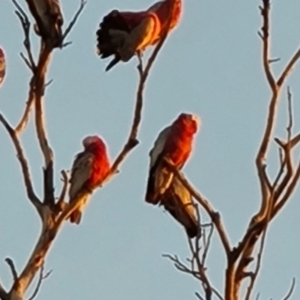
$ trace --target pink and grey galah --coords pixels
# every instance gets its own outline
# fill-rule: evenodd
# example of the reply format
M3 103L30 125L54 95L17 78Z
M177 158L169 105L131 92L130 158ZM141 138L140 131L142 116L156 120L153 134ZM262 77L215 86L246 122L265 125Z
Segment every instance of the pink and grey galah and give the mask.
M120 61L129 61L136 53L141 53L149 46L155 45L161 38L166 29L166 26L169 25L168 31L173 29L178 23L180 18L182 7L182 0L164 0L156 3L146 10L142 11L134 12L129 11L121 12L117 10L112 10L109 14L105 16L100 24L100 28L97 32L97 49L98 55L102 58L107 58L113 54L114 58L109 64L106 69L107 71Z
M46 46L53 48L61 46L62 42L62 34L63 16L62 14L59 0L26 0L31 13L35 19L36 23L34 27L36 34L42 37L43 41L45 42Z
M6 64L5 55L3 50L0 46L0 86L2 85L6 72Z
M84 196L80 198L80 203L78 207L70 216L70 221L73 223L79 224L81 219L82 213L92 193L104 180L110 169L110 165L108 156L106 146L102 139L97 136L88 136L83 141L84 150L76 156L72 168L71 173L69 195L69 202L70 204L77 200L82 193Z
M164 129L158 136L150 153L150 165L149 174L145 199L148 203L163 205L170 214L186 228L187 233L191 238L197 235L198 231L198 226L195 208L192 202L192 198L189 192L174 175L166 164L165 158L176 167L180 169L184 166L192 151L194 136L200 126L200 119L196 116L192 114L182 113L178 117L172 124Z

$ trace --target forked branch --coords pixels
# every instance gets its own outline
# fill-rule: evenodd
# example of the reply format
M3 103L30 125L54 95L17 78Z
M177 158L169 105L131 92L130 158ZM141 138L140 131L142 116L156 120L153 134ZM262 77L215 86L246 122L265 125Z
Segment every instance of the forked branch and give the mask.
M35 64L31 48L30 35L30 25L31 25L28 17L24 10L21 7L16 0L12 0L12 1L15 6L17 10L15 12L19 19L24 33L24 41L23 43L28 57L27 57L22 53L21 52L21 56L29 68L34 73L36 69L36 64Z
M86 0L81 0L79 7L73 18L65 31L62 37L62 41L63 47L68 45L70 43L65 43L63 44L64 41L73 28L77 21L85 6L87 2Z

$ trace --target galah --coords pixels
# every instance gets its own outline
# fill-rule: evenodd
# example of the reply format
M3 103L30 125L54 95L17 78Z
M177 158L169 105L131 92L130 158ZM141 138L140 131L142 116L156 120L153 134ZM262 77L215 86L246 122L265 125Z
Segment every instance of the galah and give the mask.
M161 38L165 30L167 25L169 25L168 31L170 31L178 24L182 8L182 0L164 0L156 3L146 10L137 12L121 12L117 10L113 10L109 14L105 16L100 24L100 28L97 32L97 50L98 54L101 58L105 58L114 55L114 59L109 64L106 69L107 71L120 61L129 61L135 54L143 52L148 46L155 45ZM169 24L169 15L171 19Z
M173 174L166 165L166 159L176 167L181 169L191 154L194 135L197 131L200 125L200 119L196 116L191 114L183 113L178 116L178 117L172 124L161 132L154 144L154 146L150 152L150 167L147 187L145 199L146 201L155 205L161 200L161 197L169 187L173 179Z
M160 205L162 205L179 223L185 227L187 234L189 238L193 238L197 236L199 231L199 227L197 217L197 212L190 193L183 185L177 177L174 177L169 187L166 191L161 197Z
M81 192L85 195L81 199L77 210L74 211L70 216L70 221L79 225L83 210L88 200L90 194L100 185L110 169L110 165L106 147L102 139L97 136L88 136L83 141L84 151L83 151L77 155L74 161L71 172L69 195L69 203L76 201Z
M6 63L4 51L3 51L1 47L0 50L0 86L1 86L5 76L6 72Z
M62 34L63 16L61 11L60 4L59 0L26 0L26 1L31 12L36 21L34 28L36 33L41 36L46 45L52 48L60 47L62 43Z

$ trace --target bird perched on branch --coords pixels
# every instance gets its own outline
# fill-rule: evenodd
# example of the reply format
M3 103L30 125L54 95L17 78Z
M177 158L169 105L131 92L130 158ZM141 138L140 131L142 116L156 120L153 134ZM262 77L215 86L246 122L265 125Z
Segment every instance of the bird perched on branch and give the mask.
M165 31L165 30L170 31L178 24L182 8L182 0L164 0L156 3L146 10L137 12L121 12L117 10L113 10L109 14L105 16L100 24L100 28L97 32L97 51L101 58L105 58L114 55L114 59L109 64L106 69L107 71L120 61L129 61L134 55L143 51L149 46L154 45L161 39Z
M57 47L61 47L62 41L62 32L63 18L60 6L59 0L26 0L31 13L35 19L36 23L34 27L36 34L42 37L43 40L47 46L53 48Z
M4 51L3 51L1 47L0 50L0 87L2 84L5 76L6 70L6 64Z
M91 193L102 183L110 168L110 165L107 152L106 147L102 139L97 136L88 136L83 141L84 150L76 156L72 167L71 174L69 194L69 203L71 204L79 199L81 195L83 195L80 200L80 204L76 210L70 215L70 221L73 223L79 224L83 210Z
M174 176L165 162L166 159L177 168L181 169L191 154L194 135L197 131L200 125L200 119L196 116L191 114L181 113L174 122L160 133L154 144L154 146L150 152L150 167L146 193L145 200L149 203L162 205L181 223L185 226L188 233L191 232L188 236L194 236L198 229L195 217L191 217L191 212L195 210L194 206L187 206L186 203L191 202L191 197L188 192Z

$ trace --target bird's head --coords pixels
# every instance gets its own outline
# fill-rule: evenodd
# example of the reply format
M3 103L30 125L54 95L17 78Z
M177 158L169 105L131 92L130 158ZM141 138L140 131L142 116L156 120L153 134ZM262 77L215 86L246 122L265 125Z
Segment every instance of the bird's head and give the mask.
M193 134L196 133L199 128L200 128L201 122L200 118L197 115L185 113L181 113L178 117L176 121L175 121L180 127L184 128L184 130L189 132Z
M102 139L99 137L95 135L93 136L89 136L83 139L82 143L85 149L85 150L92 151L92 152L96 150L101 151L105 151L106 149L105 145Z

